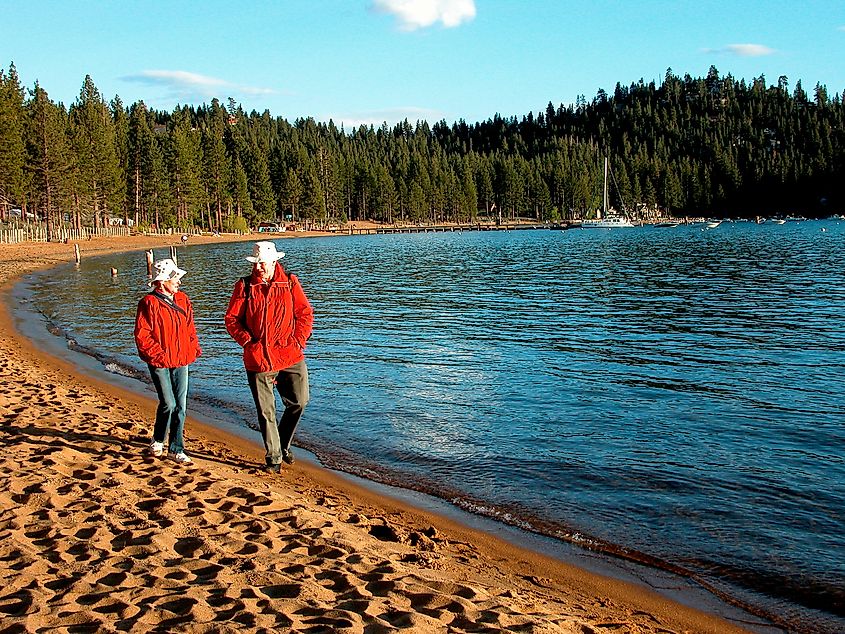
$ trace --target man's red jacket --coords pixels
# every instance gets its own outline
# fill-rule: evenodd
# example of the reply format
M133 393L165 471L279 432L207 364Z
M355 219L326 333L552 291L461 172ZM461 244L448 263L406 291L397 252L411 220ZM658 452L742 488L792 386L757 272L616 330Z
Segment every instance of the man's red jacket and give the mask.
M247 285L242 278L236 283L224 318L226 329L235 341L243 347L243 360L246 370L256 372L278 371L287 368L304 359L304 349L313 327L313 310L296 276L285 272L277 262L274 274L269 283L263 283L254 271Z

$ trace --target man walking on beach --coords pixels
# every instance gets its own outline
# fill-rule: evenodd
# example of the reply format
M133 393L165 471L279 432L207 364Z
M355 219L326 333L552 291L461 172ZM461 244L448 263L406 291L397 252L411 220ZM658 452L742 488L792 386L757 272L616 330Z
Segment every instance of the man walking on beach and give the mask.
M191 464L192 460L184 451L183 431L186 415L188 384L188 367L201 353L194 322L192 305L187 295L178 290L185 272L171 259L164 259L153 263L152 291L143 297L138 304L135 323L134 336L139 355L147 364L159 399L155 420L153 436L149 449L152 456L163 456L165 437L168 442L168 458L180 464Z
M290 447L293 436L309 399L309 380L304 355L305 343L312 333L313 311L297 277L286 272L279 262L285 253L277 251L275 242L262 241L254 244L252 256L245 258L254 265L250 276L239 279L235 284L225 317L227 331L237 343L243 347L243 360L266 450L264 470L270 473L280 473L282 462L293 465L294 459ZM280 420L276 421L275 389L279 394L285 408Z

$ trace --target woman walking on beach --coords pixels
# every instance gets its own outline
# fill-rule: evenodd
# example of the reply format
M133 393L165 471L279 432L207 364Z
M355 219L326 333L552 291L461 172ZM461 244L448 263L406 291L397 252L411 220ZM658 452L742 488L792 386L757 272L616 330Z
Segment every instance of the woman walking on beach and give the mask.
M147 363L159 400L152 439L149 450L152 455L158 457L163 455L166 435L168 438L168 458L180 464L191 464L192 460L184 451L183 433L187 407L188 367L201 353L194 322L192 305L186 294L178 290L185 271L178 268L172 259L165 259L154 262L152 279L149 284L153 289L139 301L137 310L134 333L136 345L141 359Z

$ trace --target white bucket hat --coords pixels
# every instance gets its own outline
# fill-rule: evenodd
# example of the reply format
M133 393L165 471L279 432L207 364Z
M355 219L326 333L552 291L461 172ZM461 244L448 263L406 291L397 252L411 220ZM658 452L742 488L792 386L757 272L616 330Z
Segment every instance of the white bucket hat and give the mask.
M185 270L180 269L172 259L168 258L157 261L153 264L152 273L152 278L148 285L152 286L154 282L164 282L173 279L180 279L186 274Z
M247 256L246 260L252 263L265 262L275 262L285 256L284 252L277 251L275 243L268 241L262 241L254 243L253 247L253 252L252 256Z

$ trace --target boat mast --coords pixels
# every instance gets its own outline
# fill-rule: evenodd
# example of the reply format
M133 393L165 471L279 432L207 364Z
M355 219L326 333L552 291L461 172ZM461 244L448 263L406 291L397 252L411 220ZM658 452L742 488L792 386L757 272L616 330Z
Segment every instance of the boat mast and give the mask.
M606 217L608 208L608 189L607 185L608 175L608 159L606 155L604 158L604 177L603 196L603 200L602 217Z

